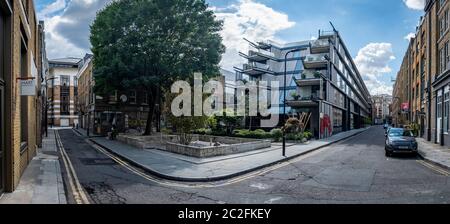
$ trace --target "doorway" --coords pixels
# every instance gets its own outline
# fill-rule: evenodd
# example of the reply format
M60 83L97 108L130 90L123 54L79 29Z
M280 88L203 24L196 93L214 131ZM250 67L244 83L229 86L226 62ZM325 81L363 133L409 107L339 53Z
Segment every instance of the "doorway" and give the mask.
M0 4L0 195L3 191L5 186L5 141L4 137L5 133L4 134L5 126L5 119L4 115L5 109L4 110L5 104L4 92L5 90L5 74L6 70L5 65L5 55L6 49L5 51L6 34L8 33L5 26L6 23L4 14Z
M5 164L4 159L5 159L4 152L4 125L4 86L2 80L0 80L0 194L3 192L4 188L4 177L5 179L4 168Z

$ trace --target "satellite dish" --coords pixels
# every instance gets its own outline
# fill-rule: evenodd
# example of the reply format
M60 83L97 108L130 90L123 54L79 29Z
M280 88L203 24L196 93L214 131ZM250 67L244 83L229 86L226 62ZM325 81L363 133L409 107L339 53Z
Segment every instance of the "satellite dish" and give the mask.
M121 94L120 99L123 103L127 102L128 99L126 95L122 95Z

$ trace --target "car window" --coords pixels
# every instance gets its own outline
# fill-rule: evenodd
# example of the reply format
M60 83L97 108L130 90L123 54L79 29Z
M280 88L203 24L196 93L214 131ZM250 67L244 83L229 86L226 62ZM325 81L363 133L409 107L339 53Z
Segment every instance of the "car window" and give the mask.
M389 132L389 136L392 137L400 137L404 136L408 137L412 137L414 136L412 132L408 130L392 130Z

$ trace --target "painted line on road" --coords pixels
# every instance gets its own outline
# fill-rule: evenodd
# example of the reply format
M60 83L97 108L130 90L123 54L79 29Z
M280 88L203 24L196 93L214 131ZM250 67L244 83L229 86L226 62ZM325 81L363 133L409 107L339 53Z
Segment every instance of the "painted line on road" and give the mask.
M416 160L418 163L438 173L445 176L450 176L450 172L447 171L443 169L432 164L422 160Z
M194 188L210 188L221 187L237 183L259 176L263 175L278 169L282 168L310 157L320 153L328 149L331 145L327 146L306 154L300 156L287 161L281 162L275 165L237 177L228 180L224 182L213 183L209 184L192 183L188 184L166 180L150 175L143 171L134 167L134 166L102 148L88 139L84 139L88 144L101 153L107 156L119 164L133 173L149 181L165 186L173 187ZM365 132L362 132L357 134L339 142L345 142L358 136L362 135Z
M233 178L225 182L214 184L203 184L195 183L187 184L166 180L150 175L136 168L132 165L118 157L107 151L101 147L86 139L85 141L94 148L101 153L107 156L112 159L120 165L127 169L133 173L149 181L165 186L173 187L194 188L210 188L221 187L241 182L255 177L260 176L300 161L304 159L308 158L321 152L322 151L326 150L327 147L320 149L316 151L299 157L292 160L283 162L279 164L257 171L255 171L239 177Z
M69 157L66 152L62 143L61 140L58 130L55 130L55 133L57 145L60 150L59 151L63 160L64 165L66 172L68 176L69 183L69 187L71 188L74 199L77 204L90 204L90 203L85 192L84 192L83 188L80 183L78 177Z

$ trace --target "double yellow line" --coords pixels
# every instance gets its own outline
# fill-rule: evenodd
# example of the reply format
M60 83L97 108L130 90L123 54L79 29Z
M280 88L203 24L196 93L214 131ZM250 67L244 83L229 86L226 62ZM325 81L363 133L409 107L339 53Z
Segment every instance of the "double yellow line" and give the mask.
M237 183L259 176L263 175L270 172L284 167L304 159L313 155L324 149L320 149L314 152L306 154L297 158L287 161L256 171L237 177L231 179L224 182L219 181L215 183L185 183L173 181L165 180L148 174L136 168L132 165L118 157L109 152L91 141L87 139L85 141L95 149L113 160L128 170L137 175L151 182L159 184L163 186L173 187L188 188L210 188L221 187Z
M56 138L56 142L59 149L60 154L63 161L66 172L68 176L68 185L70 188L72 192L74 199L77 204L90 204L90 201L89 201L86 193L85 193L83 188L80 183L77 175L68 155L67 154L61 141L61 139L58 131L56 130L54 131Z
M450 172L442 168L428 162L421 160L417 160L418 163L438 173L445 176L450 176Z

